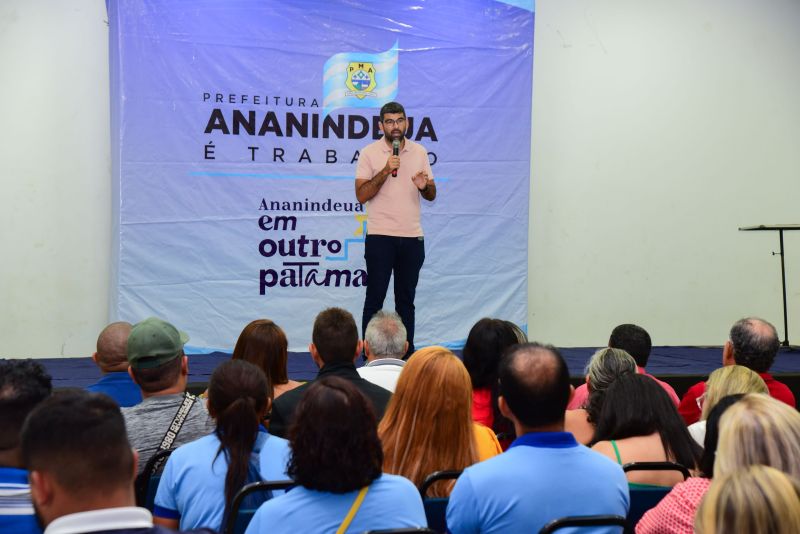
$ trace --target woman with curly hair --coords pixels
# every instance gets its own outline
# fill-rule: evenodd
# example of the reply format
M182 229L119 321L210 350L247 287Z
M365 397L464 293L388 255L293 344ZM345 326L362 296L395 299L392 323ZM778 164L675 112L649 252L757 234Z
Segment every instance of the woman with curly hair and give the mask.
M443 347L433 346L419 350L410 358L400 374L396 389L378 429L384 452L383 472L402 475L419 487L427 475L439 470L461 470L475 463L503 452L492 430L471 420L472 391L469 376L463 364L453 353ZM447 497L452 489L453 481L442 481L435 484L429 491L430 496Z
M288 472L298 485L284 495L269 500L258 509L245 533L296 534L300 532L363 532L369 530L425 526L426 518L419 493L412 483L403 477L382 473L383 455L374 412L368 400L352 383L337 377L327 377L314 381L303 395L289 430L289 439L292 453Z

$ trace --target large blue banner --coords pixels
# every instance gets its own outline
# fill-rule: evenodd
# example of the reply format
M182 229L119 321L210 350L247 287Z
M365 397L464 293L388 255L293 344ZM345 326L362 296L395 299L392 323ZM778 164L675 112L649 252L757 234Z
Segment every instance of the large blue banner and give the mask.
M193 347L230 349L246 322L267 316L286 329L292 351L306 349L314 317L323 308L336 305L351 310L359 325L365 290L364 242L366 210L354 197L354 174L360 150L379 137L379 106L394 99L404 105L409 118L407 137L426 147L439 194L433 203L423 202L422 222L427 253L417 292L417 346L433 343L460 344L476 319L492 315L525 324L527 308L527 245L533 28L533 2L481 0L445 2L342 0L117 0L109 3L115 198L112 316L131 321L158 314L190 333ZM393 308L390 288L385 308Z

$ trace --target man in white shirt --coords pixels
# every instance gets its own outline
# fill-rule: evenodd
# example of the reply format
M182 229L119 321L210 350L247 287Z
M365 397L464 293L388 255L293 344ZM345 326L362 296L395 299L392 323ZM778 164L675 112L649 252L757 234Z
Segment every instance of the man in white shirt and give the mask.
M408 347L407 333L399 314L381 309L371 319L366 327L364 349L367 360L367 364L357 370L362 378L388 390L394 392L401 371L405 363L403 359Z

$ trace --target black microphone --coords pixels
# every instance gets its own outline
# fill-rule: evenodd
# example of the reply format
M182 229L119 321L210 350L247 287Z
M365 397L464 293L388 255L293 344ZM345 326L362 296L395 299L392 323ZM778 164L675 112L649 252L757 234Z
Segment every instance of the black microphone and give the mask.
M392 144L393 150L393 156L398 156L399 154L400 142L398 139L394 139ZM397 169L392 170L392 176L395 177L397 176Z

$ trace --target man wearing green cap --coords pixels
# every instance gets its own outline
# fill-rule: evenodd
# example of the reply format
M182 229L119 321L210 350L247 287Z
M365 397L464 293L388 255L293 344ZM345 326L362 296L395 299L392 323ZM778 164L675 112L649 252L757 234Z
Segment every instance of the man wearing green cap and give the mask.
M188 335L161 319L151 317L133 326L127 341L127 352L130 376L142 391L143 402L135 406L122 409L131 446L139 452L139 472L149 460L159 449L171 449L213 432L214 426L204 403L186 392L188 373L188 360L183 351L183 346L189 339Z

